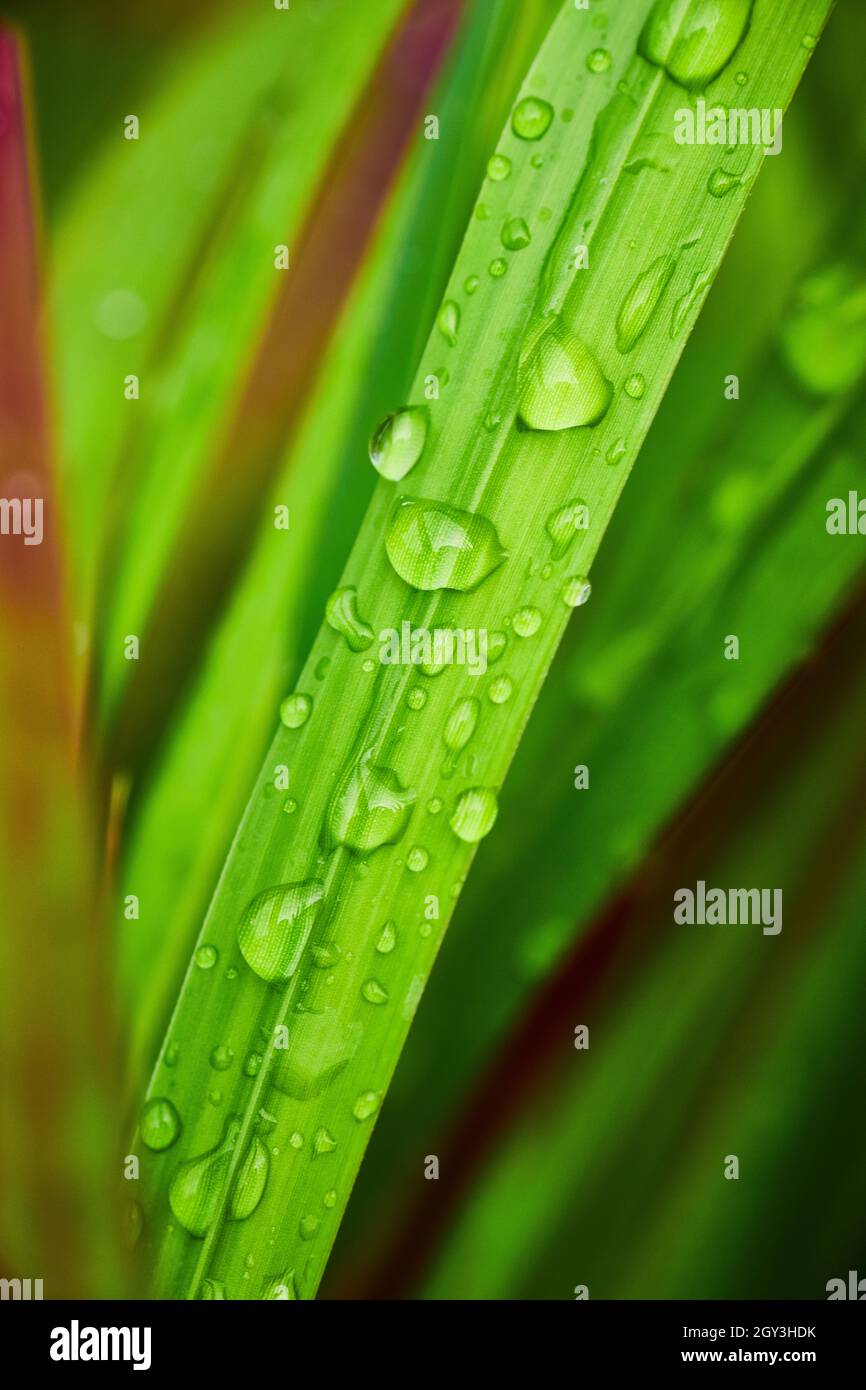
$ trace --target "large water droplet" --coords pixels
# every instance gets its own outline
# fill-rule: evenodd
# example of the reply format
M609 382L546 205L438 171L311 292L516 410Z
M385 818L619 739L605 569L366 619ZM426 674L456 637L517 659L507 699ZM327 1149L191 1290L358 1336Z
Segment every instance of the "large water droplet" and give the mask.
M553 544L552 556L557 560L563 557L573 542L578 530L587 530L589 525L589 514L587 504L577 497L551 513L546 522L546 530Z
M856 384L866 369L866 275L861 268L838 262L811 274L801 285L780 333L783 354L790 368L807 390L818 395L836 395L846 391Z
M385 540L388 557L397 574L416 589L425 590L449 589L464 592L473 589L506 559L495 528L485 516L456 508L446 503L401 497L394 508Z
M512 130L518 138L529 141L535 141L543 137L549 128L554 114L552 106L545 100L534 97L526 97L517 102L512 115Z
M507 156L496 153L488 159L487 172L489 178L494 181L503 181L509 177L512 168L511 161Z
M587 602L591 593L591 585L589 579L583 574L570 577L565 583L563 589L563 600L571 608L581 606Z
M498 811L498 804L496 794L492 789L484 787L467 789L458 798L449 824L457 837L467 843L475 843L487 835L494 825Z
M623 300L616 322L617 346L621 354L631 351L648 326L674 270L677 260L668 254L656 259L634 282Z
M506 220L501 231L501 240L504 247L509 250L516 251L524 248L531 243L531 233L525 220L520 217L514 217Z
M343 636L353 653L365 650L371 645L374 639L373 631L361 618L358 611L357 590L352 586L344 586L335 590L326 602L325 615L328 625Z
M238 942L242 955L252 970L261 978L270 982L289 980L296 970L314 922L318 905L323 898L323 884L316 879L291 884L274 886L257 895L247 907L238 930Z
M426 407L408 406L388 416L377 429L372 437L369 448L369 455L372 463L381 476L392 481L400 481L415 465L421 456L426 442L429 416Z
M174 1144L180 1135L182 1126L180 1117L173 1103L168 1098L156 1097L146 1102L141 1115L139 1125L142 1141L151 1150L161 1152Z
M286 1048L275 1048L273 1052L273 1082L278 1090L299 1100L307 1100L323 1092L354 1056L363 1035L363 1025L357 1021L347 1023L335 1009L327 1008L322 1010L302 1009L291 1014L288 1027L288 1044Z
M242 1127L239 1119L234 1118L228 1122L223 1140L212 1150L179 1166L172 1178L169 1190L169 1204L178 1223L190 1234L199 1238L205 1237L218 1216L225 1185ZM226 1219L238 1221L247 1219L257 1207L266 1187L269 1170L268 1152L259 1138L253 1137L236 1172L226 1210Z
M753 0L659 0L642 31L639 50L644 58L665 70L672 79L686 88L696 90L704 87L726 67L744 37L750 18Z
M416 795L415 790L403 786L392 769L378 766L372 762L372 752L367 752L353 765L337 787L328 809L327 825L332 844L344 846L355 854L366 855L384 845L398 842L406 829Z
M518 376L519 416L528 429L553 431L595 424L606 414L612 395L612 388L588 347L555 316L548 316L532 326L527 334L521 351Z
M323 1156L335 1150L337 1146L337 1141L328 1129L324 1126L320 1126L315 1133L313 1139L313 1158Z
M311 697L297 691L284 699L279 710L282 723L287 727L293 729L299 728L305 724L312 710L313 701Z
M376 1005L384 1005L388 1000L388 993L385 987L378 981L371 978L364 982L361 992L364 999L369 1003Z

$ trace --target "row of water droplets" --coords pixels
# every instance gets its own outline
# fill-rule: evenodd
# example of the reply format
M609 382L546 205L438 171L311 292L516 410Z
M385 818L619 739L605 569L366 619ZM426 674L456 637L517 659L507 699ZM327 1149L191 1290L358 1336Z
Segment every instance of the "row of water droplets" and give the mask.
M438 501L400 495L391 512L385 538L385 551L396 574L415 591L472 591L507 558L495 526L487 517ZM521 347L517 381L516 417L523 429L552 432L598 425L608 411L614 390L591 349L554 314L543 314L530 323ZM177 1166L169 1184L169 1205L178 1224L192 1236L204 1239L220 1216L243 1222L259 1207L267 1185L271 1157L260 1133L249 1136L242 1155L236 1152L244 1124L233 1115L216 1147ZM682 5L661 0L641 40L643 55L687 88L703 86L730 60L748 24L751 0L694 1L692 8L707 20L691 30L677 22ZM285 988L296 977L324 897L324 882L315 879L267 888L249 903L238 929L238 947L247 965L261 980ZM403 839L417 794L366 752L342 776L326 812L328 842L359 859ZM319 1094L348 1063L357 1049L359 1024L341 1033L327 1011L295 1014L290 1027L290 1044L273 1066L271 1080L276 1089L303 1101ZM387 417L371 439L370 458L381 477L400 483L422 459L431 423L427 406L410 405ZM616 322L617 350L631 352L652 319L677 263L664 255L641 274L624 297ZM495 790L478 785L461 792L449 822L455 837L471 845L490 832L497 815ZM360 615L356 590L344 585L329 598L325 619L354 652L365 652L374 643L373 631ZM142 1142L155 1153L168 1151L181 1136L182 1120L170 1098L149 1099L139 1120ZM443 776L450 776L478 726L481 705L475 696L458 699L445 723ZM555 116L551 104L537 96L525 96L513 108L511 127L517 139L533 144L544 139ZM586 521L585 503L577 498L551 512L546 526L554 560L561 559ZM312 697L297 691L282 703L281 718L289 729L301 729L312 713ZM531 230L523 217L508 217L499 235L504 249L516 253L531 244ZM456 300L446 300L437 318L438 330L449 345L457 344L462 310ZM526 607L512 616L511 627L517 637L533 637L543 620L539 610ZM263 1298L297 1298L294 1269L267 1280ZM563 582L562 599L570 606L582 605L590 594L587 577L576 573ZM351 1108L355 1120L362 1123L376 1114L382 1095L362 1090ZM670 332L680 332L694 300L707 286L697 281L674 311ZM492 704L506 703L512 691L510 676L496 675L487 691ZM490 180L501 183L511 175L511 160L496 153L487 165ZM372 978L363 985L364 999L374 1007L388 1001L387 989ZM336 1148L334 1136L322 1126L311 1140L314 1158ZM395 947L396 927L389 921L380 932L376 949L385 956ZM586 60L590 73L609 69L610 54L598 47ZM415 845L405 861L412 872L427 867L427 851ZM232 1064L228 1049L216 1047L210 1063L218 1072ZM644 379L633 373L624 388L634 399L644 395ZM320 1220L310 1214L300 1221L301 1238L312 1239ZM210 968L215 948L204 945L197 950L196 966ZM206 1279L203 1297L225 1297L220 1280ZM406 696L411 709L424 707L425 693L419 685ZM315 947L321 969L336 965L326 946ZM262 1056L253 1053L245 1064L245 1074L255 1077ZM505 273L506 263L497 257L488 268L494 280ZM469 276L463 286L468 296L477 288L477 277ZM337 1193L328 1188L323 1203L334 1206ZM427 810L438 813L442 800L432 797ZM289 1143L303 1145L303 1136L293 1135Z

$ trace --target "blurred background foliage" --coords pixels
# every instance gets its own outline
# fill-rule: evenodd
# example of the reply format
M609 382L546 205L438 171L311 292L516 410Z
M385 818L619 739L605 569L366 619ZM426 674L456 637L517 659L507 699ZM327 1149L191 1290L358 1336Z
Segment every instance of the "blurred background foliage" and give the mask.
M858 0L840 0L785 122L783 157L768 161L594 566L592 599L562 647L506 785L497 830L482 846L377 1125L332 1261L325 1297L568 1298L584 1283L593 1297L822 1297L827 1279L866 1264L863 1106L863 811L866 585L862 538L826 534L825 502L863 486L866 445L866 214L862 202L866 123L859 55L866 51L866 14ZM404 396L511 97L557 6L552 0L292 0L303 41L286 51L273 44L272 15L224 0L77 0L76 4L7 3L29 53L49 306L48 389L57 403L56 466L66 508L66 605L77 625L68 696L98 774L65 814L107 845L108 887L76 886L76 922L87 894L118 984L122 1061L93 1100L93 1171L110 1147L104 1124L139 1090L272 727L374 485L366 447L371 428ZM846 379L815 385L786 351L809 275L844 265ZM676 929L671 894L696 882L783 888L786 924L778 938L748 928ZM18 1262L50 1257L21 1220L3 1240ZM143 631L151 659L131 674L120 644L126 631ZM291 509L293 544L288 565L271 523L276 504ZM24 1212L41 1189L12 1159L9 1180ZM78 982L55 1026L64 1038L93 982ZM107 1257L83 1282L97 1293L121 1279ZM147 371L148 401L124 401L123 377ZM93 1039L59 1077L77 1095ZM292 276L271 274L274 243L292 244ZM121 139L126 114L141 116L140 146ZM427 111L440 115L440 140L421 138ZM740 636L739 662L721 659L726 634ZM740 1157L740 1181L724 1181L725 1155ZM424 1180L425 1156L440 1157L439 1181ZM139 921L123 916L129 893L143 904ZM591 1030L587 1052L572 1046L578 1024ZM576 765L589 766L589 789L574 789ZM723 394L729 375L740 378L738 401Z

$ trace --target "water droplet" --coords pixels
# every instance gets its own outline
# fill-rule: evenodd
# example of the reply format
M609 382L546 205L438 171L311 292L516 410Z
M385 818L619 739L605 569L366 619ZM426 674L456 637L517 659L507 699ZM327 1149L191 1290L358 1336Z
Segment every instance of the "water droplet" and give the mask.
M337 1142L329 1130L326 1127L322 1126L316 1130L313 1140L313 1156L323 1156L334 1151L337 1146Z
M416 711L421 710L425 705L427 701L427 692L421 687L416 686L410 689L406 697L406 702L409 708Z
M630 376L626 381L624 387L626 395L632 399L641 399L645 393L646 387L646 381L642 374L637 373Z
M429 416L426 407L407 406L390 415L379 425L370 442L369 455L372 463L381 476L392 481L398 481L408 474L418 461L424 449L427 437Z
M182 1126L180 1117L173 1103L168 1098L156 1097L146 1103L141 1114L139 1126L142 1142L152 1151L161 1152L172 1146L180 1135Z
M735 81L737 85L744 86L748 81L748 74L743 71L738 71L735 76Z
M529 228L525 220L520 217L506 219L501 232L501 241L506 250L517 251L524 248L530 244L532 238Z
M856 384L866 368L866 274L858 267L839 261L810 274L800 285L793 303L783 323L780 336L783 355L790 369L807 391L822 396L842 394Z
M429 862L429 854L423 847L415 846L410 849L407 855L406 862L407 868L412 872L421 872L426 868Z
M464 290L466 294L470 296L475 293L480 283L480 278L476 275L470 275L464 282Z
M194 959L197 967L203 970L209 970L218 962L219 954L217 948L209 944L203 944L197 948Z
M403 786L392 769L375 765L372 761L372 751L367 751L349 770L338 785L327 811L327 825L332 843L344 846L355 854L366 856L382 846L398 842L406 829L416 795L415 790Z
M460 307L456 301L448 300L443 303L437 318L437 327L448 343L454 347L457 343L460 321Z
M816 36L810 33L808 33L803 36L801 43L803 48L810 51L815 49L818 41Z
M341 949L337 943L332 941L317 944L311 948L311 958L313 966L320 969L331 969L340 961Z
M328 656L323 656L317 663L314 669L314 676L319 681L324 680L327 674L331 664L331 658Z
M428 813L435 815L441 811L443 803L440 797L433 797L428 801L427 806Z
M284 813L291 815L297 811L298 805L297 800L292 797L288 797L283 806Z
M697 309L700 298L709 287L712 282L712 273L708 271L700 271L695 273L688 291L678 299L673 307L669 332L671 339L675 340L681 335L689 319Z
M581 574L570 577L565 583L563 589L563 598L565 603L572 608L581 606L587 602L591 593L591 585L589 579Z
M280 709L280 717L282 722L287 728L296 729L302 726L307 722L313 707L313 702L311 697L298 691L283 699Z
M495 279L500 278L506 273L507 267L507 262L501 258L496 258L490 262L488 269L490 276Z
M222 1071L228 1070L234 1058L234 1051L227 1045L223 1044L218 1046L213 1049L210 1055L210 1064L215 1070Z
M337 1199L337 1193L335 1189L331 1189L323 1195L323 1203L327 1208L331 1209L336 1205Z
M511 161L508 157L499 153L495 153L489 160L487 166L487 173L489 178L494 181L505 181L510 175L512 166Z
M488 690L488 697L493 704L498 705L506 703L509 699L513 690L513 684L510 678L506 675L502 675L491 681Z
M259 977L270 982L289 980L296 970L314 922L318 906L323 896L323 884L316 879L293 884L279 885L263 891L249 903L238 929L238 943L245 961Z
M173 1175L169 1190L169 1203L176 1220L191 1235L204 1238L218 1216L234 1152L243 1128L239 1119L234 1118L228 1122L223 1140L213 1149L180 1165ZM269 1173L269 1159L267 1150L259 1138L253 1137L236 1172L226 1209L227 1220L239 1221L247 1219L257 1207L264 1193Z
M521 350L518 375L519 413L522 421L529 429L555 431L597 423L606 413L612 397L612 386L603 374L588 347L555 316L548 316L535 324L528 332Z
M674 81L689 89L702 89L727 66L743 38L749 22L753 0L685 0L658 0L641 34L639 50L646 60L664 69Z
M289 1141L290 1145L294 1150L299 1151L303 1148L304 1140L304 1136L298 1131L294 1131L290 1136Z
M320 1226L320 1218L312 1215L307 1215L300 1220L298 1228L301 1239L306 1240L310 1240L314 1238Z
M361 992L364 999L369 1003L376 1005L384 1005L389 999L388 993L384 986L378 981L374 979L370 979L364 982Z
M225 1282L210 1278L205 1278L202 1282L200 1299L204 1301L210 1301L214 1300L221 1301L226 1299Z
M303 1009L292 1014L289 1024L288 1047L274 1050L273 1081L278 1090L296 1099L306 1100L322 1093L355 1055L363 1034L363 1025L358 1021L348 1022L334 1009L328 1008L321 1010Z
M293 1269L266 1281L262 1294L262 1301L298 1301L297 1286L295 1280L295 1273Z
M394 949L396 942L396 927L394 921L388 920L384 924L381 930L376 946L377 953L388 954Z
M446 663L444 662L437 662L423 663L418 667L422 674L431 678L441 675L446 668Z
M643 272L636 279L623 300L616 322L617 348L622 354L631 351L648 326L676 266L676 257L665 255L658 258Z
M177 1043L171 1043L166 1047L163 1059L164 1065L170 1068L174 1067L177 1063L180 1054L180 1050Z
M261 1055L257 1052L251 1052L247 1058L244 1065L244 1074L249 1077L255 1077L260 1069L263 1060Z
M589 53L586 62L587 69L592 73L599 74L609 70L612 62L612 57L609 51L603 48L596 48Z
M548 517L545 528L552 542L553 548L553 558L557 560L563 557L572 544L576 535L579 530L587 530L589 525L589 511L584 499L576 498L571 500L563 506L554 510Z
M526 638L535 635L541 626L542 614L537 608L527 607L519 610L513 615L512 624L513 630L519 637Z
M416 589L425 590L449 589L464 592L472 590L506 559L495 528L486 517L439 502L401 497L393 510L385 541L387 554L397 574Z
M475 731L480 711L480 702L474 697L467 697L458 701L453 707L447 719L443 736L446 747L453 752L461 751L470 740Z
M377 1112L381 1104L382 1093L370 1090L360 1094L355 1101L352 1110L354 1117L359 1121L363 1121L369 1118Z
M491 664L499 660L505 651L507 644L507 639L506 634L498 630L494 630L488 634L488 663Z
M483 423L483 426L486 432L492 433L500 426L502 417L500 413L493 411L486 413Z
M453 814L450 819L450 826L459 839L467 843L476 843L489 833L495 822L498 810L497 796L492 789L484 787L467 789L458 797Z
M626 455L628 450L627 442L623 439L619 439L612 444L608 450L606 456L607 463L614 466L620 463Z
M535 141L543 137L549 128L554 114L552 106L545 100L534 97L525 97L518 102L513 111L511 124L514 134L522 140Z
M363 671L368 674L372 673L376 668L376 662L371 658L365 658L362 664Z
M374 639L373 631L361 618L358 611L357 590L352 586L344 586L336 589L327 600L325 607L325 618L329 626L344 637L351 651L358 652L370 647Z
M711 196L721 198L742 185L744 181L742 177L728 172L721 168L719 168L712 172L708 180L707 189Z
M138 1201L132 1200L125 1203L123 1212L121 1237L124 1245L127 1249L133 1249L140 1238L144 1223L143 1209Z
M222 1102L223 1097L222 1092L218 1089L214 1088L208 1092L208 1096L207 1097L210 1104L216 1107Z

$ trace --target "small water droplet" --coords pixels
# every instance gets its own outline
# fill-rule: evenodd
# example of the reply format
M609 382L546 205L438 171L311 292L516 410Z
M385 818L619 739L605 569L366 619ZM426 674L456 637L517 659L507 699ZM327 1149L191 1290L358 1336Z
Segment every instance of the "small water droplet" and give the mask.
M290 1145L294 1150L298 1151L302 1149L304 1144L304 1135L298 1131L294 1131L290 1136L289 1141Z
M511 124L514 134L522 140L535 141L543 137L549 128L554 114L552 106L545 100L530 96L520 100L514 108Z
M487 173L489 178L494 181L505 181L510 175L512 166L511 161L508 157L499 153L495 153L489 160L487 166Z
M467 843L476 843L489 833L495 822L498 811L498 804L496 794L491 788L477 787L464 791L458 798L449 823L453 831L458 838Z
M488 268L490 276L495 279L500 278L505 275L507 268L507 262L502 258L494 258L490 263Z
M707 189L711 196L721 199L736 188L741 187L744 181L742 177L728 172L721 168L717 168L710 175L707 184Z
M330 668L331 660L330 656L323 656L317 663L314 669L314 676L319 681L324 680Z
M362 619L358 611L358 601L357 592L354 586L342 586L333 591L325 604L325 618L328 625L344 637L351 651L358 652L370 647L374 639L373 631Z
M626 395L633 399L640 399L644 396L646 388L646 381L642 374L637 373L630 376L626 381L624 387Z
M505 651L507 644L507 639L506 634L498 630L494 630L488 634L488 663L491 664L499 660Z
M396 927L393 921L389 920L384 923L376 944L376 950L381 954L388 954L394 949L396 942Z
M238 930L238 942L242 955L255 974L269 982L286 981L294 974L313 925L324 890L321 881L309 880L293 884L279 885L263 891L251 901L242 917Z
M228 1070L234 1058L234 1051L227 1045L223 1044L214 1048L210 1055L210 1064L215 1070L222 1071Z
M580 574L570 577L565 583L563 589L563 598L565 603L572 608L581 606L587 602L591 593L591 585L587 576Z
M352 1110L353 1115L359 1122L368 1119L377 1112L381 1104L382 1093L370 1090L360 1094L355 1101Z
M197 967L203 970L209 970L216 964L219 958L219 953L216 947L210 944L203 944L197 948L194 959Z
M620 463L626 455L628 450L627 442L623 439L619 439L612 444L608 450L606 456L606 460L608 464L614 466Z
M612 397L612 387L588 347L555 316L548 316L534 323L527 334L521 350L518 377L519 413L522 421L528 428L543 431L553 431L595 424L606 414Z
M510 678L506 675L502 675L491 681L488 690L488 697L493 704L498 705L506 703L509 699L513 690L513 684Z
M427 692L421 687L416 686L410 689L406 697L406 702L409 708L416 711L422 710L427 701Z
M331 969L338 964L341 954L341 947L335 942L329 941L316 944L311 950L311 958L313 966L320 969Z
M298 1228L301 1239L306 1241L311 1240L315 1237L320 1225L320 1218L313 1215L306 1215L300 1220Z
M327 1208L331 1209L336 1205L337 1199L337 1193L335 1189L329 1189L323 1196L323 1203Z
M443 303L437 318L437 326L440 332L450 345L455 346L457 342L460 322L460 307L456 301L448 300Z
M658 306L659 302L676 266L676 257L665 255L658 258L636 278L623 301L616 321L617 347L620 353L629 353L646 330Z
M607 71L611 68L612 58L611 54L607 49L601 48L596 48L589 53L586 62L587 69L594 74L599 74Z
M200 1300L205 1301L221 1301L226 1300L225 1282L210 1278L205 1278L202 1282Z
M386 417L372 436L369 448L370 459L379 474L388 480L398 481L407 475L419 460L425 447L428 429L429 415L425 406L407 406Z
M421 872L426 868L429 862L429 854L423 847L415 846L410 849L407 855L406 862L407 868L412 872Z
M383 1005L388 1002L388 993L384 986L378 981L374 979L369 979L363 983L361 992L364 999L369 1003L375 1005Z
M337 1142L329 1130L326 1127L322 1126L317 1129L313 1139L313 1156L323 1156L334 1151L337 1146Z
M426 591L444 589L466 592L476 587L506 559L495 528L485 516L455 508L448 503L401 497L393 509L385 540L388 557L397 574L414 588Z
M283 806L284 813L291 815L297 811L298 805L296 799L292 797L288 797Z
M480 281L479 277L476 275L470 275L464 282L464 290L466 294L470 296L474 294L478 288Z
M810 51L815 49L818 41L816 36L810 33L806 33L803 37L801 43L803 48Z
M480 702L474 697L467 697L458 701L453 707L447 719L443 735L446 747L453 752L458 752L464 748L475 732L480 711Z
M430 814L435 815L441 811L443 803L440 797L432 797L427 804L427 809Z
M737 85L744 86L748 81L748 74L744 71L738 71L735 76L735 81Z
M501 413L491 411L486 414L483 422L483 426L486 432L491 433L495 431L501 423Z
M512 617L512 627L517 636L527 638L536 634L541 626L542 614L536 607L526 607L517 611Z
M257 1052L251 1052L247 1058L244 1065L244 1074L249 1077L255 1077L260 1069L263 1060L261 1054Z
M531 233L525 220L520 217L506 219L501 232L501 241L506 250L517 251L529 245L531 241Z
M697 310L699 300L712 283L712 273L708 271L697 271L693 277L689 290L677 300L673 308L669 332L671 339L676 340L682 333L689 319Z
M179 1138L182 1128L181 1119L175 1106L169 1099L162 1097L154 1097L146 1103L141 1114L139 1125L142 1142L154 1152L161 1152L172 1146Z
M589 511L586 502L579 498L574 498L563 506L554 510L546 521L545 528L552 542L552 553L555 560L562 558L571 546L578 531L589 529Z
M692 91L703 88L727 66L744 37L751 16L752 0L684 0L659 0L650 14L640 38L639 51L646 60L664 69L674 81Z
M263 1301L298 1301L298 1295L294 1269L285 1272L266 1281L261 1296Z
M163 1058L165 1066L170 1068L176 1066L180 1054L180 1050L177 1043L171 1043L166 1047Z
M282 722L288 729L298 729L308 721L313 705L312 697L296 691L284 699L280 707L280 717Z

